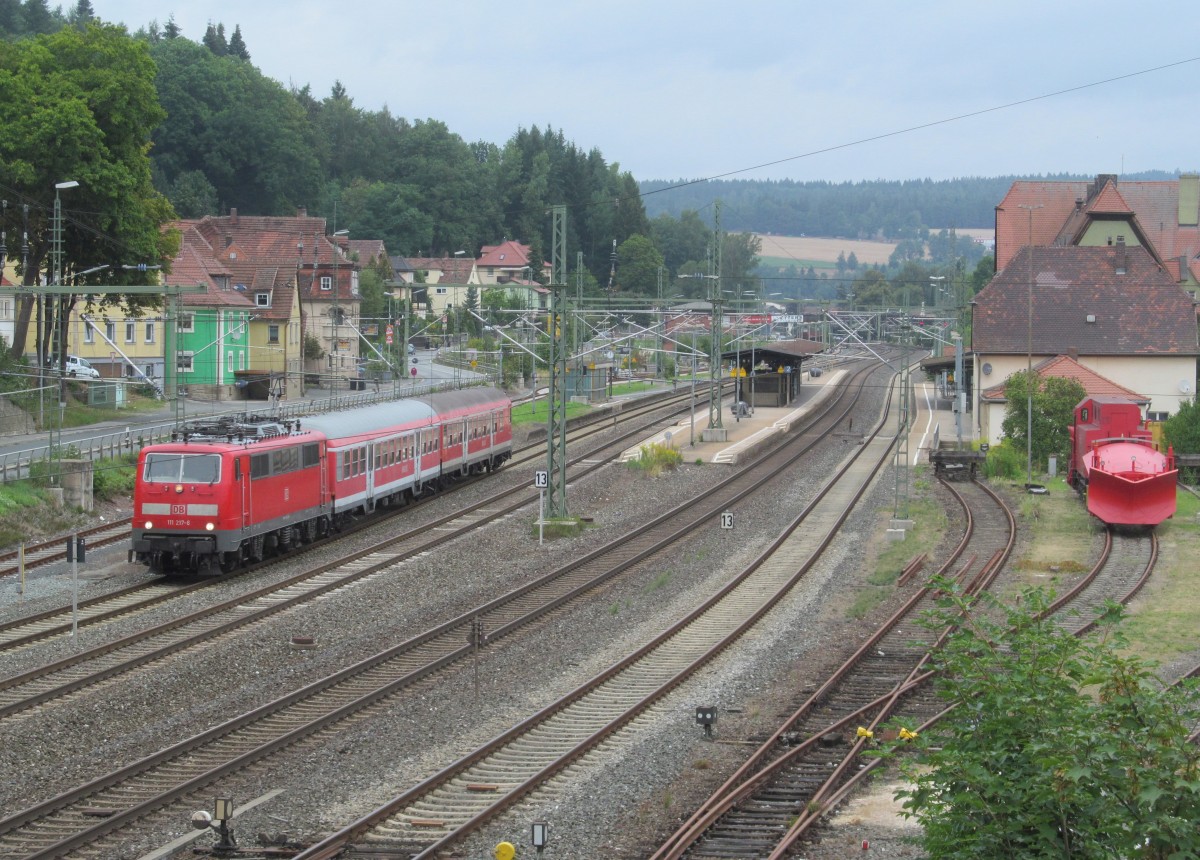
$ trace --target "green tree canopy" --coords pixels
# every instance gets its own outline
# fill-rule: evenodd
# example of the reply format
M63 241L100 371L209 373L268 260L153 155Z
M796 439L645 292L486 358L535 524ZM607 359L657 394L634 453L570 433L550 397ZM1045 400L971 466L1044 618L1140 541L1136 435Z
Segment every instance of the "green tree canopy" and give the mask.
M659 271L663 264L663 257L649 237L634 234L618 246L618 285L624 291L646 296L657 297Z
M145 44L130 37L122 27L92 23L81 28L65 27L50 35L6 45L0 56L0 181L15 192L17 200L10 199L4 228L20 236L24 205L29 205L30 254L20 276L29 285L50 265L51 227L56 184L73 181L79 186L61 190L64 224L64 280L73 277L71 273L107 264L110 269L92 276L91 283L136 283L122 265L165 263L172 255L178 239L160 232L160 225L174 217L168 201L153 188L147 152L152 131L164 117L153 86L155 68ZM14 356L24 352L32 303L19 304L12 348Z
M278 83L262 75L253 65L232 56L219 56L186 38L166 38L152 46L153 59L158 65L157 96L171 118L154 133L154 160L157 181L162 188L174 189L184 174L199 172L214 189L221 208L235 207L249 214L290 214L316 198L321 168L313 150L309 123L299 103Z
M929 624L933 630L955 627L944 648L935 653L938 694L954 708L935 726L890 748L890 752L912 751L901 760L913 787L899 792L906 813L923 824L923 847L932 860L974 860L978 858L1094 858L1163 860L1200 856L1200 749L1187 738L1200 715L1195 681L1166 688L1143 662L1124 655L1116 628L1123 610L1113 603L1103 608L1099 633L1077 638L1045 615L1051 598L1043 592L1029 589L1013 606L998 606L986 595L976 604L963 597L952 581L942 581L948 595Z
M1194 399L1180 404L1179 410L1166 421L1163 426L1164 437L1174 448L1176 453L1189 454L1200 453L1200 407Z
M1005 384L1007 406L1002 424L1003 435L1012 440L1015 447L1028 449L1030 382L1032 377L1032 453L1033 467L1038 470L1044 470L1049 456L1057 456L1060 463L1065 463L1070 451L1068 431L1074 420L1074 408L1087 394L1080 382L1055 376L1042 377L1034 370L1031 378L1026 371L1011 374Z

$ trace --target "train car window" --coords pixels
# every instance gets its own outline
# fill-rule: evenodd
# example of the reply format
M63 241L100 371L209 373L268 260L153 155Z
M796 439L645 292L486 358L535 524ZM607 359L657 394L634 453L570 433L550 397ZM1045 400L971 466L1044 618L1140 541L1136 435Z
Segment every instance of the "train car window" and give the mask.
M319 444L314 443L304 445L302 449L302 468L309 468L318 465L320 457L319 448Z
M1086 407L1081 410L1081 420L1083 423L1087 423L1089 419L1089 411Z
M271 453L271 473L277 475L293 471L298 468L299 458L299 452L295 447L274 450Z
M220 455L185 455L182 459L181 480L185 482L208 483L216 483L220 476Z
M256 454L251 456L251 480L269 476L270 472L270 461L268 453Z
M215 454L194 455L190 454L159 454L147 454L142 479L147 482L175 483L182 482L205 483L214 483L219 481L221 468L220 456Z
M234 468L234 472L233 479L235 482L241 480L241 461L237 459L233 460Z
M340 462L340 472L342 481L350 477L350 467L351 463L350 458L350 452L344 451L338 454Z

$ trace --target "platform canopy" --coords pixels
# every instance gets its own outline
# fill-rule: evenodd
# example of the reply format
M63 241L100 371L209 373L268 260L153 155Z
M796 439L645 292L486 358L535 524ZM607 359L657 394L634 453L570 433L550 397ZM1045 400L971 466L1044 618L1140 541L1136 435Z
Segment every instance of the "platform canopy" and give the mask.
M750 374L752 363L759 367L766 365L773 372L777 372L783 367L783 372L800 373L803 360L824 351L825 345L820 342L803 339L796 339L785 341L775 341L765 344L757 344L723 352L722 361L738 364Z

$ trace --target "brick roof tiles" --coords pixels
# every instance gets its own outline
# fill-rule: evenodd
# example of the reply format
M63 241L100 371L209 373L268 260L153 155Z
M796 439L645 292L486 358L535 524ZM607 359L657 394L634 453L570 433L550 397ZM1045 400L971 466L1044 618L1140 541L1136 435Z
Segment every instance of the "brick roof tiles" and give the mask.
M1032 353L1053 355L1074 349L1086 355L1198 355L1196 313L1191 296L1178 286L1170 274L1144 248L1120 246L1023 248L977 297L973 318L974 348L979 353L1024 354L1030 349L1028 332L1030 299L1032 303ZM1125 259L1125 274L1117 273L1121 253Z
M1121 385L1082 365L1066 355L1059 355L1039 362L1033 369L1041 378L1056 377L1076 380L1082 385L1087 395L1097 397L1108 397L1142 405L1150 403L1151 399ZM980 394L982 400L990 402L1003 402L1007 401L1006 382L983 390Z

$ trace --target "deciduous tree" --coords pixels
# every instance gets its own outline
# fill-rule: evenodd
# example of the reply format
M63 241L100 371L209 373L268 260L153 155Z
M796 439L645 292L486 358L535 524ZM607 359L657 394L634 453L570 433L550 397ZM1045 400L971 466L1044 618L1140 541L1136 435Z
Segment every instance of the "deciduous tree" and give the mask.
M985 594L980 603L966 599L949 580L939 583L948 595L929 624L935 631L955 627L944 648L935 653L938 693L954 709L937 725L912 737L910 725L893 726L903 738L886 748L901 758L912 787L899 791L905 811L923 825L922 844L930 860L1049 857L1165 860L1200 856L1200 749L1187 738L1200 715L1195 682L1166 687L1145 663L1124 653L1117 626L1124 610L1112 603L1101 610L1099 633L1077 638L1046 615L1050 596L1030 589L1014 604L999 607Z
M1056 456L1064 463L1069 455L1069 442L1068 429L1073 422L1074 407L1086 396L1085 388L1077 381L1054 376L1042 377L1034 370L1032 377L1033 392L1032 401L1032 456L1034 468L1040 470L1045 467L1049 456ZM1029 387L1031 378L1027 372L1021 371L1009 376L1005 384L1007 406L1002 424L1003 433L1017 448L1028 448Z
M152 188L148 151L151 132L164 116L153 87L155 68L145 43L131 38L122 27L91 23L82 30L68 27L51 34L9 45L0 57L0 167L0 181L18 194L17 202L30 204L30 256L21 274L23 282L31 285L48 264L55 184L75 180L79 186L63 192L65 274L107 263L111 268L90 282L123 283L125 264L160 264L172 256L177 239L160 232L160 225L175 216L165 198ZM24 353L33 301L27 300L18 305L11 351L18 356ZM6 227L13 236L21 227L15 207L10 205Z

